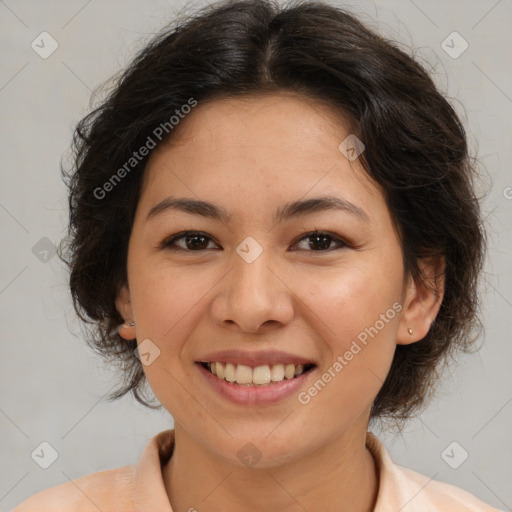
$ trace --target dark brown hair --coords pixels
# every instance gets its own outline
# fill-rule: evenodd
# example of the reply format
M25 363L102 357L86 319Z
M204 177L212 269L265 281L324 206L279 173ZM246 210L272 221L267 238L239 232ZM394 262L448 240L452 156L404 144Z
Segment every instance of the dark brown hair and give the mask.
M468 152L464 129L452 106L438 90L424 68L393 43L376 34L344 10L319 2L300 2L283 6L273 2L251 0L217 3L169 27L149 43L119 77L107 99L78 124L73 141L74 163L72 172L62 171L69 190L70 219L68 236L62 241L58 254L70 267L70 288L76 313L88 324L88 343L110 361L120 364L125 383L110 398L118 398L131 391L140 402L150 405L142 393L145 380L141 364L134 354L137 341L127 342L115 330L124 321L115 307L115 296L127 279L127 249L147 157L126 164L137 150L146 144L156 128L166 122L192 98L199 103L223 97L290 91L327 104L348 116L353 131L366 145L362 160L366 172L382 187L392 216L400 232L406 270L416 279L422 279L417 259L442 255L446 261L444 297L437 317L425 339L407 346L398 345L390 371L373 405L372 417L407 418L426 401L437 377L440 365L455 348L468 350L474 340L473 329L477 323L477 282L484 254L484 236L480 220L479 205L473 189L474 166ZM108 198L97 192L124 166L123 180L108 186Z

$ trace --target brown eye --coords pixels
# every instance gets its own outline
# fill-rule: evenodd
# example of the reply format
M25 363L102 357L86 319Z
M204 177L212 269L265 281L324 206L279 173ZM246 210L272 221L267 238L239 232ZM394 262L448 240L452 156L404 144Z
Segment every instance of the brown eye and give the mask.
M307 238L310 238L309 247L312 249L317 249L322 250L329 249L331 245L332 241L332 237L328 235L319 234L317 235L313 235Z
M190 231L179 233L167 239L162 243L161 248L164 248L172 250L182 250L190 252L196 252L208 249L208 243L213 240L207 235L203 233ZM176 243L180 240L180 244Z
M187 248L191 250L202 249L206 249L208 244L208 238L201 235L189 235L185 237L184 237Z
M306 247L299 248L299 250L309 250L315 252L327 252L336 249L336 247L331 247L332 243L338 244L338 248L342 248L348 246L346 242L340 238L336 236L326 232L315 231L308 233L299 240L299 243L303 241L309 239L309 243L306 244Z

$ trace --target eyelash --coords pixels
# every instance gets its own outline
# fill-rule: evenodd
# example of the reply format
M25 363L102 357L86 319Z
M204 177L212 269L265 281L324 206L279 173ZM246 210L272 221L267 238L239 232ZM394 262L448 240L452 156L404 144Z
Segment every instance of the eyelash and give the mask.
M193 236L197 236L206 238L212 241L212 238L203 232L197 231L184 231L173 235L165 240L160 244L159 248L173 251L196 252L203 252L208 249L193 250L187 249L174 245L177 240L184 239ZM305 239L315 236L321 236L328 237L339 244L339 248L331 248L323 250L305 250L308 252L329 252L352 246L347 241L332 233L325 231L315 230L303 234L294 245Z

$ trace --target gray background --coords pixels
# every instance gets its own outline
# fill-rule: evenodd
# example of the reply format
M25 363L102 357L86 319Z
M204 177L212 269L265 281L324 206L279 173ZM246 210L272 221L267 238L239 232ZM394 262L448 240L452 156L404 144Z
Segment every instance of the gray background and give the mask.
M167 413L143 409L130 396L112 404L103 399L115 383L113 371L101 365L84 343L68 295L65 269L50 248L63 237L67 219L67 197L59 172L60 157L68 149L74 124L88 111L91 91L124 66L141 46L181 9L185 2L145 1L26 1L0 0L0 56L1 162L0 212L1 238L0 291L1 316L0 469L0 510L7 510L35 492L92 472L135 462L151 436L173 425ZM490 249L483 286L484 347L479 353L460 357L460 364L446 372L435 402L400 435L379 433L396 462L440 480L455 483L502 510L512 510L512 379L510 369L512 357L512 284L511 276L512 228L511 121L512 117L511 38L512 4L510 0L449 1L395 0L345 4L371 26L414 49L416 56L430 68L438 85L451 96L467 127L471 143L486 171L481 189L487 192L484 207L489 232ZM60 455L46 471L32 460L31 453L43 441L49 442ZM48 31L60 46L51 56L44 60L30 46L42 31ZM440 45L451 32L458 31L470 46L461 56L452 59ZM470 457L457 469L452 469L440 455L452 441L459 443L449 455L456 463L466 450Z

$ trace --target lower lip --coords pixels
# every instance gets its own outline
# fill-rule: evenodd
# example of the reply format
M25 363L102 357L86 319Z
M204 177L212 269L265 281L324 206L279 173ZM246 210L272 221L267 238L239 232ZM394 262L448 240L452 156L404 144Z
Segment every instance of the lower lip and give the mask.
M200 372L216 392L235 403L247 405L262 405L275 403L297 393L299 389L304 383L314 369L306 372L295 378L264 386L243 386L229 382L214 375L208 370L204 368L201 364L197 363Z

